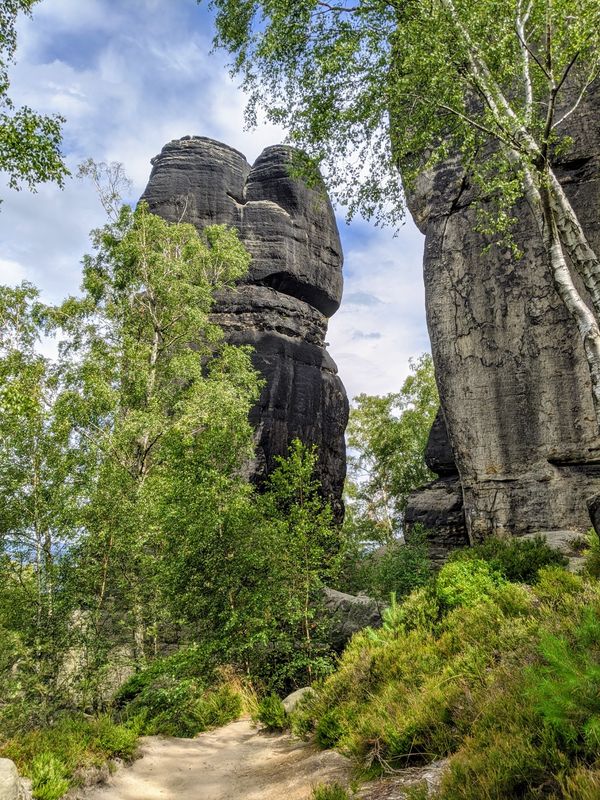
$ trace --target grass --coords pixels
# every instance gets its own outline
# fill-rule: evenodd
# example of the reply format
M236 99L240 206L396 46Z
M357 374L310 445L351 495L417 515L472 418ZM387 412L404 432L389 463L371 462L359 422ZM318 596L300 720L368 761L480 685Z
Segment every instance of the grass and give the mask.
M319 685L315 695L302 702L292 716L292 728L299 734L312 734L322 747L336 747L353 758L364 778L449 756L449 765L439 793L438 800L500 800L504 798L586 800L600 796L600 585L594 578L571 575L560 566L548 564L542 545L526 545L534 571L513 544L490 547L489 559L459 557L447 564L433 581L387 611L384 626L376 631L366 630L355 635L340 659L336 672ZM511 582L506 575L522 574L527 567L532 585Z
M277 732L285 730L289 727L289 718L282 701L277 695L271 694L261 699L259 703L255 719L262 723L268 731Z
M33 730L10 739L0 747L0 756L13 759L22 775L32 778L34 800L57 800L73 785L77 785L77 775L86 769L101 766L112 759L119 758L126 760L133 758L136 751L138 734L135 729L116 723L107 715L89 719L79 714L60 717L54 725L43 729Z

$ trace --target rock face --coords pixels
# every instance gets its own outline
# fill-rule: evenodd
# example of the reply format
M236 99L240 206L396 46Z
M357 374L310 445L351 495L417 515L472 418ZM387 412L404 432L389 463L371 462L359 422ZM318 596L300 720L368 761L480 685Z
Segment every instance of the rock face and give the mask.
M354 633L366 627L376 628L381 627L383 621L382 614L387 605L365 595L351 595L325 587L323 595L325 612L331 620L330 641L336 652L341 652Z
M319 446L320 474L324 495L331 500L338 517L342 514L341 496L345 474L345 432L349 404L335 364L324 348L328 317L338 309L342 291L342 252L334 214L324 189L316 191L291 174L293 149L283 146L266 147L252 167L241 153L221 143L202 137L186 137L168 143L153 161L153 169L143 197L152 211L170 221L189 221L199 229L213 223L235 226L252 257L249 276L236 290L222 294L216 303L214 318L224 329L229 343L253 345L255 365L267 382L250 418L257 432L257 458L254 472L259 481L273 469L275 456L285 455L290 441L295 438Z
M578 332L557 295L544 259L539 233L526 203L518 205L515 238L524 255L519 261L500 247L483 253L484 239L475 232L475 212L469 180L457 164L450 162L424 177L410 201L415 221L426 236L424 266L428 326L448 437L460 479L468 534L473 542L493 533L523 534L547 530L585 531L590 524L586 500L600 493L600 439L593 408L589 374ZM558 176L576 210L593 247L600 252L600 128L598 124L600 88L599 84L568 122L573 145L557 166ZM439 474L446 475L447 452L437 444L432 447L432 466ZM415 513L417 502L414 498L408 513Z
M409 498L404 518L405 524L409 529L418 524L431 533L428 540L429 556L434 566L442 566L451 550L466 546L469 542L465 521L462 487L450 443L442 410L440 409L432 426L425 454L425 460L430 470L438 474L438 479L412 493Z

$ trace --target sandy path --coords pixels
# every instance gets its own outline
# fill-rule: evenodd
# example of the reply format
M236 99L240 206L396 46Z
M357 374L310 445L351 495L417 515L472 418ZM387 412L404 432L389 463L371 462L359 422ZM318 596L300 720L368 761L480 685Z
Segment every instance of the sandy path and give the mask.
M318 751L313 746L284 735L259 733L247 720L241 720L192 739L149 737L142 739L142 758L116 772L105 787L89 789L85 795L86 800L306 800L310 798L313 786L321 782L345 781L349 774L349 761L333 751Z

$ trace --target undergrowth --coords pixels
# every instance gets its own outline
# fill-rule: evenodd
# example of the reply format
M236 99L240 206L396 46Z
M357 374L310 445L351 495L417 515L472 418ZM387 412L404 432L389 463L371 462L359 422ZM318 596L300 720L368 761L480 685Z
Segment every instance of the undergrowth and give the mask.
M99 768L108 761L117 758L127 760L132 758L136 752L138 733L134 728L115 723L108 714L95 718L87 718L82 715L71 715L58 718L53 725L21 734L3 743L0 749L0 756L12 759L21 773L32 780L33 797L37 800L58 800L71 785L76 785L83 771L95 767Z
M5 742L0 739L0 757L12 758L21 773L31 779L34 800L59 800L70 787L79 785L85 772L118 758L128 760L134 757L139 736L159 734L182 737L191 737L202 731L228 723L244 712L251 713L257 709L257 701L251 688L232 671L210 667L202 650L193 646L184 648L171 656L154 660L146 669L133 675L119 690L109 712L96 717L89 717L82 714L64 714L45 727L19 732Z
M600 797L600 583L566 572L540 541L528 540L529 544L494 543L455 557L428 586L416 590L402 603L392 602L380 630L367 629L355 635L342 655L336 671L317 687L317 693L301 702L292 716L293 731L302 735L311 733L321 747L336 747L354 759L364 777L449 757L438 800L503 800L507 798L563 798L567 800L589 800ZM532 586L513 582L516 576L532 581Z
M257 704L251 688L233 673L211 665L202 649L196 646L191 646L165 658L155 660L144 670L134 675L121 688L113 701L120 719L135 727L143 735L164 735L180 737L192 737L199 733L225 724L239 717L242 711L253 712Z

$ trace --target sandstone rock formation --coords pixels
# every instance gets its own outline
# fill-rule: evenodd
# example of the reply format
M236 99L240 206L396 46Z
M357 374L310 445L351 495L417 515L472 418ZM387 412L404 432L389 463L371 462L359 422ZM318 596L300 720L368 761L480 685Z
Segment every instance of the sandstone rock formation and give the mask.
M438 479L412 493L409 498L404 518L406 526L410 528L418 523L431 534L428 540L429 556L434 565L441 566L451 550L468 545L469 541L466 528L461 483L449 440L442 410L440 409L432 426L425 454L425 460L430 470L438 475Z
M382 614L386 607L385 604L365 595L352 595L325 587L323 591L324 610L331 622L331 628L329 632L330 643L337 652L341 652L352 636L357 632L367 627L376 628L381 627L383 620Z
M205 137L186 137L168 143L153 161L153 169L143 197L152 211L171 221L189 221L199 229L209 224L226 224L236 227L253 260L245 284L219 298L213 318L225 329L228 342L253 345L255 364L267 381L261 397L250 417L257 431L257 459L254 472L259 480L272 470L276 456L285 455L290 441L296 437L319 446L320 474L324 493L340 516L345 466L344 434L348 413L348 401L335 364L326 351L325 339L328 318L338 309L342 291L342 252L334 214L324 189L314 190L290 173L293 149L283 146L267 147L251 167L241 152Z
M584 531L591 525L585 501L600 492L600 439L593 409L589 375L578 333L557 295L544 259L539 234L526 203L518 205L515 237L525 256L518 261L507 249L494 248L484 253L484 238L475 232L475 212L469 179L457 164L450 162L424 177L410 201L412 215L426 237L424 267L428 326L448 437L460 478L467 529L473 542L493 533L521 534L557 530ZM599 85L568 121L573 145L557 166L559 176L597 253L600 249L600 129L598 125ZM425 515L427 499L413 497L407 514ZM446 456L437 463L443 470Z

